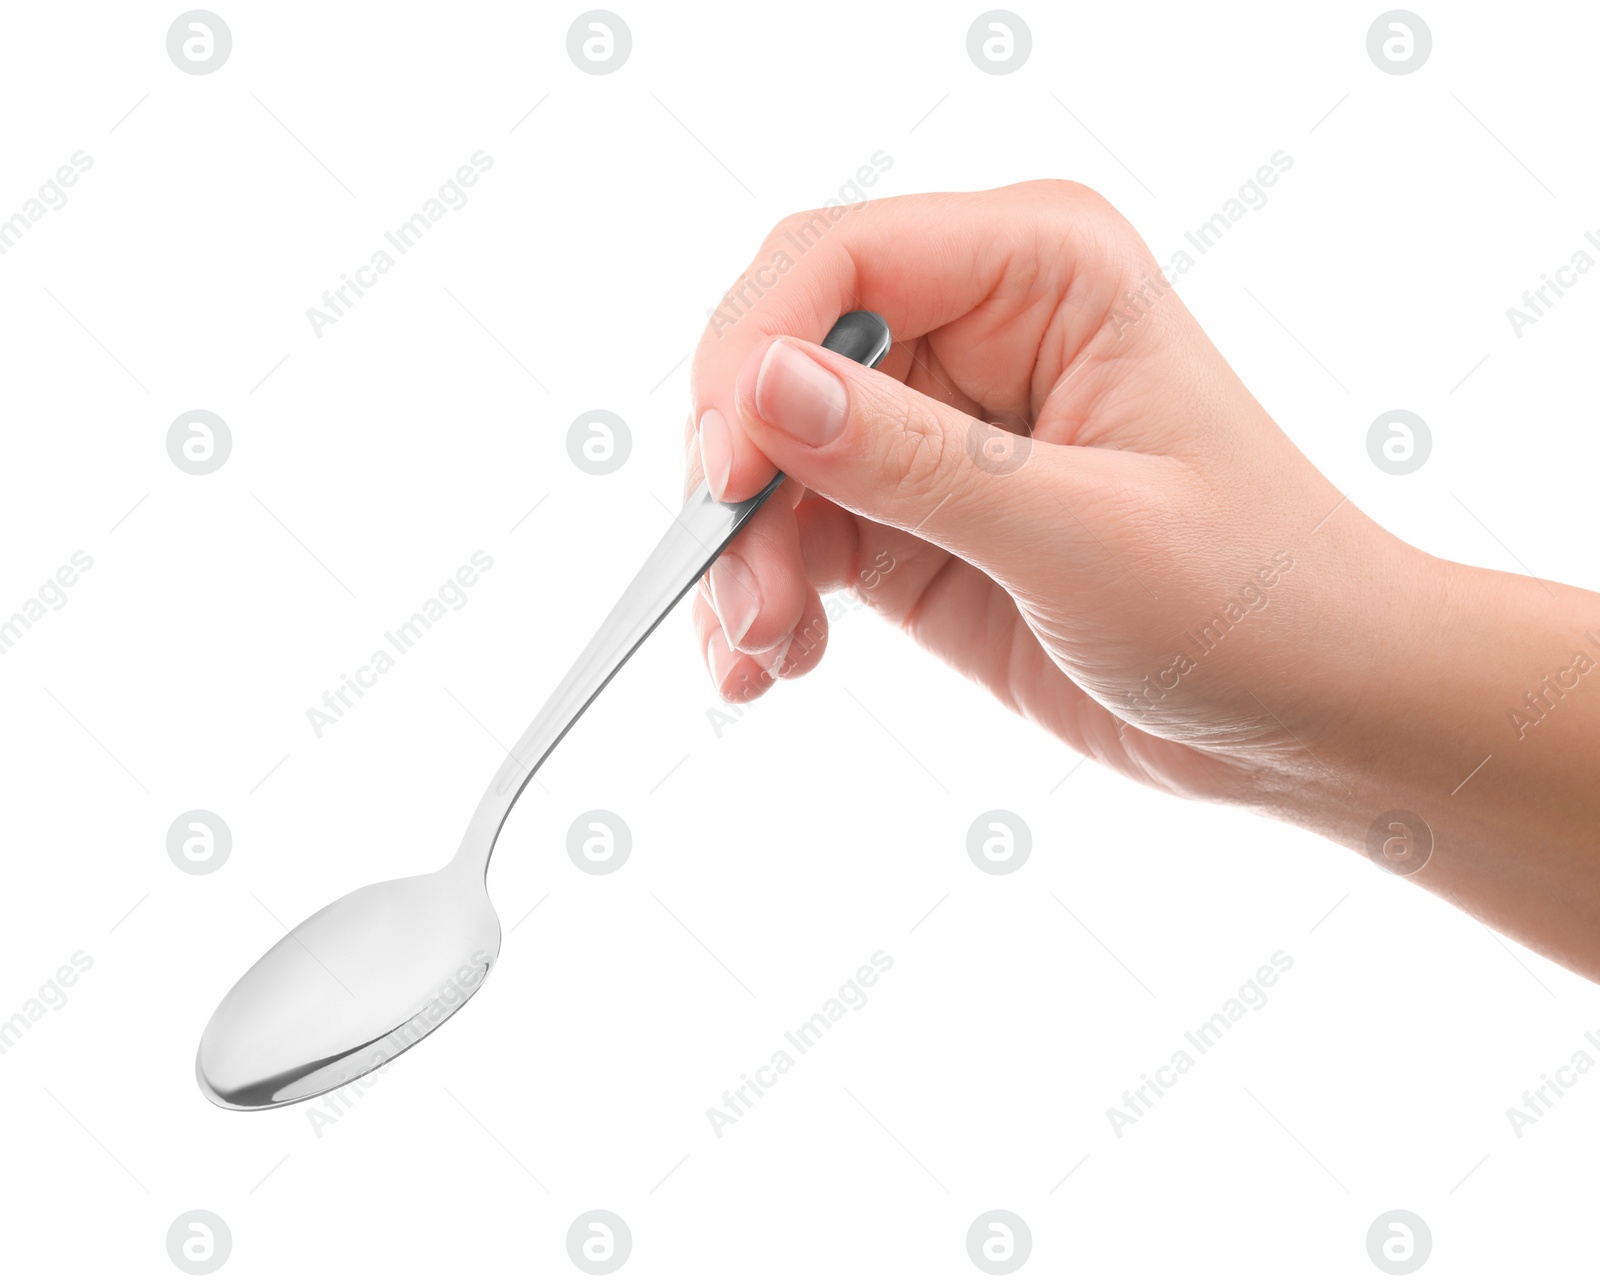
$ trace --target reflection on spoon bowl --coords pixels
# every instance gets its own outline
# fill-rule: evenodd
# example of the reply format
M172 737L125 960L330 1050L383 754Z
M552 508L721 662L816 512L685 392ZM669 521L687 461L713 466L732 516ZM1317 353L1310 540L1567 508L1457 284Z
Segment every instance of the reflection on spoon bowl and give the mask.
M215 1104L234 1109L262 1109L315 1097L366 1074L429 1034L471 997L497 959L502 934L480 873L455 863L435 873L364 886L322 909L290 932L253 965L223 999L202 1035L195 1070L202 1090Z

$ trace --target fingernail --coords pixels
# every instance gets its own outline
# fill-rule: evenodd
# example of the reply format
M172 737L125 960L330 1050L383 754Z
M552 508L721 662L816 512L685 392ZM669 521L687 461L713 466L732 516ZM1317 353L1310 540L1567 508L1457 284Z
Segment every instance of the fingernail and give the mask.
M819 448L835 439L844 427L847 409L847 393L841 380L802 351L780 340L770 345L758 371L755 394L757 411L762 418L807 445Z
M713 605L722 624L724 635L730 647L737 648L756 618L761 606L758 588L748 565L737 554L725 553L711 566L710 587Z
M720 502L724 497L732 467L732 448L731 437L726 420L717 408L708 408L701 417L698 428L703 471L712 496Z

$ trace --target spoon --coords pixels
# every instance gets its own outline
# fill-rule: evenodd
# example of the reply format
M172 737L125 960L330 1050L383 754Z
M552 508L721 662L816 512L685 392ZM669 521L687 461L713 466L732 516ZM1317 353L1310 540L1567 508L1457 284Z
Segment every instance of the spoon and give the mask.
M435 1030L473 995L498 958L501 930L487 893L486 876L494 845L511 810L533 775L615 674L784 480L780 473L756 496L734 504L715 501L702 483L498 771L475 811L455 857L439 871L370 885L344 896L306 919L261 957L225 995L203 1032L196 1058L196 1077L205 1096L224 1108L250 1110L281 1106L321 1095L368 1074ZM873 312L855 311L840 317L823 342L824 348L875 367L891 346L887 324Z

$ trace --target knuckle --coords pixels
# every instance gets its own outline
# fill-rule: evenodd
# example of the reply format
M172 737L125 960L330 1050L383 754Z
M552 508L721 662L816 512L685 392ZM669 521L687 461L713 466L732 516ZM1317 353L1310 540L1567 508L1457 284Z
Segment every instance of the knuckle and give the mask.
M824 233L831 224L826 211L820 208L790 213L775 223L762 244L764 248L780 243L785 245L806 244L807 237L814 238Z
M899 495L911 497L929 497L946 493L954 483L959 468L958 447L933 413L909 396L875 409L881 422L885 472L895 483Z
M1041 216L1054 235L1063 242L1086 243L1096 246L1104 253L1119 254L1140 241L1138 233L1124 215L1100 192L1083 184L1061 179L1046 179L1027 185L1038 202Z
M1081 183L1064 179L1043 179L1029 185L1043 205L1050 209L1076 218L1099 219L1110 218L1121 220L1122 216L1107 198L1097 190Z

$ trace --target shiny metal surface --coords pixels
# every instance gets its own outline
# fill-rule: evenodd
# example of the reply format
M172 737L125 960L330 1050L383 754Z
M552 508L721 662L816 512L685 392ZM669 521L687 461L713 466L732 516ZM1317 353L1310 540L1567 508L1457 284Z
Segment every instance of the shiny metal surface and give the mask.
M354 891L306 919L260 958L225 995L203 1032L196 1058L196 1078L207 1097L224 1108L247 1110L280 1106L320 1095L368 1074L437 1029L473 995L493 967L501 945L500 926L487 894L486 876L495 843L511 809L542 763L615 674L783 481L780 474L758 496L732 505L713 500L703 483L693 494L590 642L498 770L474 813L454 859L438 872L374 884ZM823 344L868 365L877 365L890 346L887 326L872 313L851 313L840 319Z
M367 886L344 896L301 923L257 961L225 996L204 1031L195 1061L200 1088L214 1103L233 1109L261 1109L312 1098L367 1074L436 1029L476 991L498 956L502 932L481 879L454 864L434 873Z

